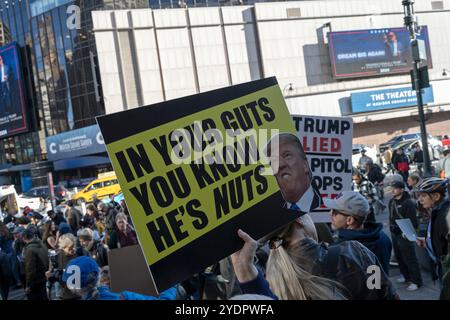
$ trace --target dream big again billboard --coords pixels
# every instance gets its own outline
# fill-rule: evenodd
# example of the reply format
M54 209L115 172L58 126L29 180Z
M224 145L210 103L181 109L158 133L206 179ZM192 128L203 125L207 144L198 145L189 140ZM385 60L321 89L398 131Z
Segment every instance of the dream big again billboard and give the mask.
M337 79L354 78L391 74L408 73L412 66L412 56L410 43L409 32L406 28L387 28L383 29L376 29L345 31L335 32L328 33L330 56L333 76ZM431 55L427 27L423 25L417 38L424 41L426 49L426 58L421 64L421 66L427 65L432 69Z

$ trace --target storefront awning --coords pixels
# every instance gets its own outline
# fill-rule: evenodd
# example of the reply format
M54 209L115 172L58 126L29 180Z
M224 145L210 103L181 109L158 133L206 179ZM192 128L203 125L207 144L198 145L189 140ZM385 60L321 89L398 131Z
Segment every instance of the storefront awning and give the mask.
M110 162L109 157L95 156L83 156L85 157L68 158L70 159L58 160L53 162L55 171L67 170L72 169L97 165L105 164L109 164Z
M12 164L6 165L1 165L0 168L0 175L1 173L16 172L29 170L31 169L31 165L29 162L28 164L18 165L10 165Z

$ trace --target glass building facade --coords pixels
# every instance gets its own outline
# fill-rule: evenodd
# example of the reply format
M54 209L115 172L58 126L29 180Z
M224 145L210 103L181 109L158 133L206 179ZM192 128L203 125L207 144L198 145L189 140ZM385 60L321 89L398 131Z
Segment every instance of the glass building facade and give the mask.
M92 26L91 11L149 7L146 0L0 0L0 20L8 30L11 36L11 41L17 41L21 49L23 70L27 91L27 104L30 115L31 132L0 140L0 164L25 164L46 159L45 144L45 137L71 130L95 124L95 116L105 114L97 65L97 56ZM74 9L73 5L77 6L79 10ZM74 21L77 27L72 27Z

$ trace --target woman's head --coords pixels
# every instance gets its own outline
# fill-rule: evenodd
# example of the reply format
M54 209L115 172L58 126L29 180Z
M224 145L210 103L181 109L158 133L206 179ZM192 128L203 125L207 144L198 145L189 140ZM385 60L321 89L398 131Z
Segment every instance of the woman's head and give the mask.
M72 234L63 234L59 239L58 243L58 247L68 256L70 256L75 255L76 251L76 239L74 235Z
M94 205L92 204L90 204L86 206L86 213L91 216L94 216L95 215L97 210L96 209Z
M83 228L85 229L80 230L78 235L81 246L87 249L88 250L90 250L92 246L94 241L93 242L94 235L93 237L93 232L92 230L88 228Z
M421 181L416 187L413 191L417 192L418 200L424 209L429 209L434 207L444 199L447 191L448 183L448 179L444 179L434 177L430 178L427 178Z
M56 236L57 229L55 224L52 220L48 220L50 221L45 222L43 234L43 239L46 239L51 236Z
M118 213L115 219L116 225L118 230L123 232L126 230L127 224L127 218L125 214L121 213Z
M314 262L307 253L303 244L302 240L306 238L311 239L317 242L317 233L315 229L313 221L309 215L303 215L288 226L275 238L271 240L270 245L271 249L266 272L268 281L271 288L280 299L295 299L299 300L312 299L343 299L342 289L340 285L331 280L312 275L310 272Z

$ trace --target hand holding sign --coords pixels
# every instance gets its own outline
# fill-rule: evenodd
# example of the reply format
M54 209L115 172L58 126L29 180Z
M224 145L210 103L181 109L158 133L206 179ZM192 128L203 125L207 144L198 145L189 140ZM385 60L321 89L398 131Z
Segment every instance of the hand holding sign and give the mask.
M232 254L231 258L233 266L236 276L241 283L247 282L252 280L257 277L258 272L253 262L256 252L258 245L257 241L252 238L246 233L239 228L238 233L239 237L244 241L244 246L238 251Z

